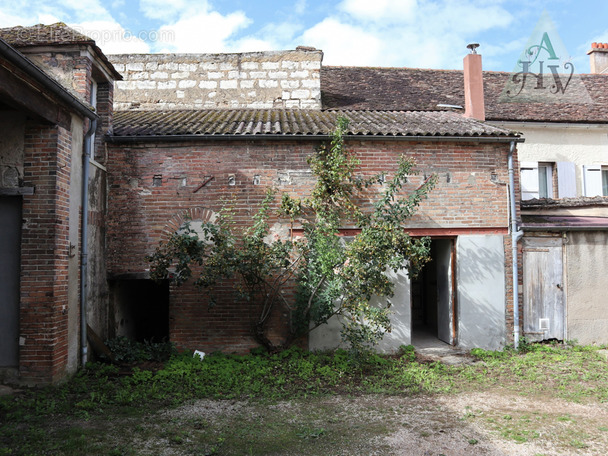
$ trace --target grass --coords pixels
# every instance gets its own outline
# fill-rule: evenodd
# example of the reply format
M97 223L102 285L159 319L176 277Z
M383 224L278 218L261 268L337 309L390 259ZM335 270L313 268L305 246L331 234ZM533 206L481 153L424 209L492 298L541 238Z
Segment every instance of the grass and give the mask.
M390 433L395 425L416 429L421 438L432 438L432 430L402 422L401 408L390 406L392 398L425 397L434 398L483 391L499 391L520 397L556 397L573 404L608 402L608 364L593 347L550 345L531 345L525 353L508 350L497 352L472 350L477 362L470 365L454 366L418 361L410 347L403 347L398 356L386 357L371 355L358 359L345 352L314 354L294 348L275 355L260 353L245 356L218 354L209 355L202 361L187 354L175 354L156 371L134 368L127 374L117 366L106 364L90 364L65 385L25 390L22 394L0 398L0 455L116 455L155 454L164 446L170 454L344 454L361 452L356 445ZM581 450L608 439L608 422L581 419L568 409L551 413L514 409L468 409L453 421L465 426L479 422L497 438L518 443L549 441L564 448ZM338 398L345 403L367 395L378 399L366 406L365 415L355 419L356 409L342 413L332 401ZM186 407L195 400L207 401L200 412L189 414ZM478 436L467 436L465 442L477 446L483 443ZM219 399L223 412L212 413ZM173 415L176 410L187 410Z

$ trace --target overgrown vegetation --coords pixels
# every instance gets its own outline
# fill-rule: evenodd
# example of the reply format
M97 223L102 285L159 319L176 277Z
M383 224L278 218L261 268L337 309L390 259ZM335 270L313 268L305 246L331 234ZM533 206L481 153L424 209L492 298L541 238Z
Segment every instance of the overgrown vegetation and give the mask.
M152 279L171 279L179 285L194 277L194 283L210 295L211 304L216 304L212 290L221 280L232 279L243 300L259 311L259 316L251 328L256 339L269 350L276 351L287 348L299 337L325 323L333 316L341 316L343 338L354 350L361 351L375 344L390 328L389 312L394 286L387 273L407 268L411 276L415 276L420 268L429 258L430 241L426 238L413 240L404 230L405 223L415 212L420 202L435 184L435 176L431 176L407 196L403 190L409 176L416 174L414 162L402 156L392 178L387 180L385 175L364 176L359 173L360 160L346 148L343 137L348 127L348 120L340 118L329 145L323 146L308 160L315 184L310 195L301 199L282 193L280 208L274 206L275 190L269 189L251 226L244 229L234 224L231 205L224 206L216 220L204 223L198 235L189 225L173 235L149 257ZM267 337L267 324L275 306L279 306L291 316L288 337L278 344ZM292 228L296 225L303 229L303 237L295 240L293 235L283 238L270 232L269 219L287 218ZM292 280L297 282L297 303L288 302L281 293L283 286ZM355 227L358 231L349 243L344 241L340 230L346 226ZM371 296L378 297L374 303L370 303Z
M338 412L328 405L323 405L324 398L351 398L372 394L366 419L383 409L388 418L396 416L387 406L393 402L386 397L418 396L439 398L461 393L467 395L489 392L532 400L541 396L547 403L560 398L565 404L608 403L608 364L597 348L589 347L532 344L525 353L508 350L501 352L473 351L476 364L449 366L417 358L412 347L403 347L398 355L388 357L376 355L355 359L348 352L312 353L295 348L273 354L259 352L249 355L210 354L201 361L188 353L175 355L157 370L131 369L104 364L91 364L65 385L23 391L13 396L0 398L0 455L154 454L140 446L150 439L159 439L161 446L185 449L172 454L246 454L251 451L242 442L248 442L253 454L267 454L269 447L282 454L336 454L353 443L362 432L380 434L388 432L385 418L362 428L350 427L347 417L331 418ZM586 448L608 437L608 423L590 417L580 418L573 407L559 406L558 414L521 408L495 409L481 403L458 416L462 423L473 422L485 426L499 438L523 443L556 437L565 448ZM251 403L262 415L224 417L220 414L173 418L169 410L194 400L209 399L208 408L219 399L229 410L232 404ZM283 414L273 404L287 399L289 403L302 404L305 419ZM350 439L335 438L347 431ZM466 436L467 440L480 440L478 435ZM306 403L314 403L318 410L311 409ZM551 426L551 433L543 432L546 426ZM585 434L578 431L585 423Z

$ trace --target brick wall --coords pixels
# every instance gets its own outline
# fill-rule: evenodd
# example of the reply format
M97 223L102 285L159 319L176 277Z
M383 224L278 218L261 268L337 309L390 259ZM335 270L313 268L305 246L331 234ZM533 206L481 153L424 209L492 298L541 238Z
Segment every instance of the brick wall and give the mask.
M247 225L258 208L267 187L272 186L295 195L303 196L309 193L313 184L306 160L319 143L314 141L232 141L219 142L110 146L109 173L108 266L111 274L144 273L148 267L145 258L183 219L183 212L202 213L220 210L222 200L235 197L236 223ZM415 189L431 173L437 173L440 181L429 197L422 202L419 212L411 220L410 227L424 230L455 228L465 233L486 229L504 233L508 226L507 171L507 145L390 141L352 141L347 144L362 160L361 171L370 175L387 170L390 178L400 155L414 156L421 174L408 178L407 190ZM240 304L228 284L219 288L220 302L213 308L208 307L205 294L187 285L171 291L171 339L184 346L209 350L224 349L244 349L256 345L249 334L255 311ZM286 314L276 315L275 326L277 330L285 320Z
M115 67L123 76L125 80L116 82L115 109L182 109L205 108L299 108L320 109L320 73L322 52L311 48L299 48L293 51L256 52L237 54L185 54L113 55L109 57Z
M23 196L23 217L21 269L20 352L20 375L23 380L37 382L49 382L63 377L67 361L68 299L69 203L69 192L71 168L71 133L62 128L31 123L26 124L24 148L24 180L26 185L35 187L35 194Z

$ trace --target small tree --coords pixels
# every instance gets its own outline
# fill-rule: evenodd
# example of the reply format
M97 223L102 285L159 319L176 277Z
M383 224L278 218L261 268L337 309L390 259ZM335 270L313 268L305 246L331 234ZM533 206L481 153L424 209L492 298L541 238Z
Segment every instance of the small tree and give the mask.
M303 239L271 239L268 222L275 193L269 189L251 228L238 231L232 222L230 210L224 208L216 222L203 224L203 239L196 236L188 226L172 236L166 244L161 244L150 258L152 278L160 279L170 276L170 269L174 267L173 280L179 284L192 277L191 264L198 265L195 285L211 291L220 279L238 278L237 286L244 300L260 307L260 314L253 328L253 334L260 343L273 350L288 346L297 338L325 323L333 316L340 316L343 326L342 337L354 348L359 350L375 344L390 327L389 313L394 287L387 272L407 268L412 277L428 259L430 240L412 238L403 230L407 220L416 210L421 200L432 188L436 179L433 175L409 195L402 195L402 189L409 175L415 174L413 160L402 157L393 178L384 184L384 174L363 178L356 173L360 161L345 148L343 136L348 126L347 119L340 118L328 146L323 146L308 161L316 181L310 196L301 200L283 193L278 215L289 218L292 227L297 223L303 227ZM268 319L277 303L289 310L293 318L287 339L278 347L272 344L266 335ZM293 279L297 281L297 298L294 304L286 301L280 291L284 284ZM357 227L358 232L349 243L340 235L341 228L350 224ZM373 296L384 298L374 305L369 302Z

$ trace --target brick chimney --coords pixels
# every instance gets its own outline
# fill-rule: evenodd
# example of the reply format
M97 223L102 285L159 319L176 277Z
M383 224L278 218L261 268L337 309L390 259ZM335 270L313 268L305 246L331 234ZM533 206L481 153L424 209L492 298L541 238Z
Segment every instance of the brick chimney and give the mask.
M608 43L597 43L593 42L591 50L586 53L590 56L590 68L592 74L608 74Z
M485 113L483 85L482 64L481 54L477 54L476 49L479 45L477 44L470 44L466 47L472 50L470 54L466 55L463 61L464 69L464 81L465 109L464 116L476 119L481 121L485 121Z

